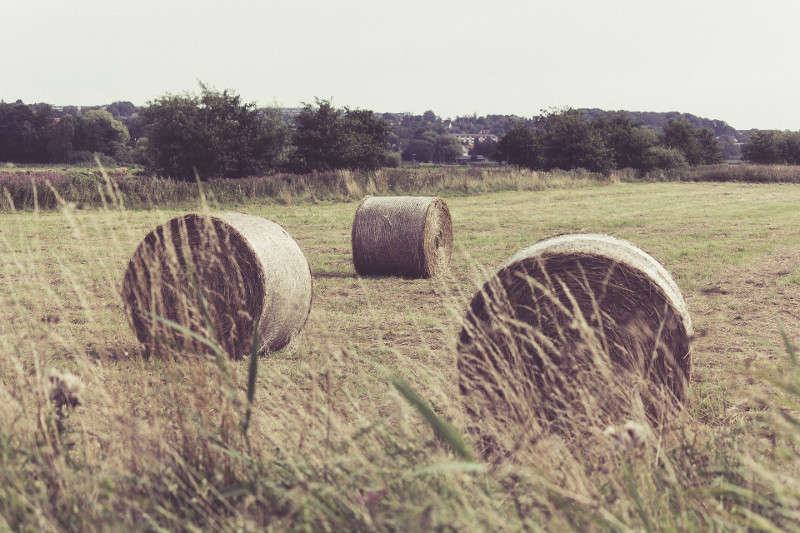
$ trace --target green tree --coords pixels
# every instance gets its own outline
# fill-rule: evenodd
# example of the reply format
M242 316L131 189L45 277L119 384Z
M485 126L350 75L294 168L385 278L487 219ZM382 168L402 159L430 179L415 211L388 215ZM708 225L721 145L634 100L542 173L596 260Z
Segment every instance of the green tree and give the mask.
M342 140L343 161L346 168L373 170L385 165L387 160L387 147L389 143L389 129L384 121L376 117L372 111L366 110L351 110L346 107L342 121Z
M152 169L162 175L182 179L194 179L195 169L202 180L214 177L240 177L266 173L281 164L287 147L288 131L277 110L259 110L254 103L243 103L238 95L228 91L215 91L202 84L200 94L166 95L150 103L141 110L146 138L136 145L145 152L144 158L149 161Z
M800 132L765 130L753 132L742 149L744 159L755 163L766 164L800 164Z
M58 120L50 105L45 104L25 105L20 99L12 104L0 103L0 161L10 161L24 163L41 163L66 161L61 155L50 152L48 147L53 136L61 132L55 127Z
M531 130L522 122L518 122L501 138L497 145L496 154L497 161L504 161L520 167L537 168L539 165L539 157L538 153L540 149L537 138Z
M409 141L402 153L402 159L408 161L447 163L451 163L457 160L457 158L463 155L463 147L459 140L455 137L444 133L440 133L431 129L425 129L419 128L415 134L414 138Z
M463 155L464 151L463 146L459 140L455 136L445 134L437 137L434 148L433 161L443 163L450 163L455 162L457 158Z
M128 101L117 101L105 106L105 109L111 113L115 118L127 117L131 116L136 113L137 109L135 105Z
M150 163L150 167L161 175L184 179L192 179L196 168L201 178L208 178L209 170L216 167L210 139L207 138L198 96L187 94L182 96L165 95L147 105L141 111L145 124L145 141L146 157Z
M780 146L783 161L788 164L796 165L800 164L800 132L784 132L781 137Z
M433 160L435 148L433 143L430 140L422 138L414 138L409 141L402 153L402 159L408 161L429 162Z
M73 144L76 151L82 151L94 153L100 153L112 156L118 155L129 141L130 137L127 128L107 111L100 109L93 109L79 115L76 125Z
M48 162L68 162L73 151L73 142L78 121L73 115L66 115L55 121L53 121L45 133L47 158Z
M471 156L483 156L489 159L495 159L495 155L497 148L498 142L488 137L482 141L476 140L470 153Z
M587 120L581 112L571 109L565 111L546 114L538 119L539 132L539 142L542 152L541 168L547 170L558 168L566 170L580 168L598 172L608 172L615 167L613 152L606 146L602 130Z
M649 149L657 144L658 138L655 132L634 122L621 113L617 113L598 118L593 121L594 126L599 129L606 145L611 150L614 163L616 168L632 168L642 170L646 169L650 163L648 156Z
M698 143L700 147L701 159L702 164L715 164L722 161L722 148L719 142L714 135L712 131L706 128L699 128L696 132Z
M644 170L685 168L688 164L683 152L675 148L671 148L658 145L649 148L646 155Z
M385 158L388 145L389 129L385 122L368 110L335 109L329 100L317 99L315 105L306 104L295 120L295 131L293 136L294 152L291 157L290 166L297 172L307 172L315 170L347 169L375 169L381 167Z
M681 151L690 165L716 163L721 160L721 147L711 131L706 128L696 128L684 118L676 120L669 120L663 129L661 137L661 144L669 148L674 148Z
M771 130L753 132L750 136L748 142L743 146L742 150L743 158L748 161L764 164L771 164L782 163L784 160L784 155L781 146L781 136L780 132Z
M339 144L341 133L341 112L334 107L329 100L317 99L315 107L307 103L295 119L295 131L293 137L294 151L291 157L291 165L294 170L300 172L307 172L313 170L324 170L341 167L341 148Z
M729 160L736 160L742 158L741 146L737 137L729 134L721 134L717 139L720 145L722 159Z

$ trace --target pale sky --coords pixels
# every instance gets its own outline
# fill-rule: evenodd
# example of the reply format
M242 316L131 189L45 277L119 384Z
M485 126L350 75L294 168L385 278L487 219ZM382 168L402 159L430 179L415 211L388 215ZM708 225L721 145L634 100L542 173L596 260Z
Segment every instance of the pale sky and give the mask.
M248 101L294 108L317 97L332 98L334 104L386 112L435 112L440 116L500 114L537 115L544 108L571 106L648 111L680 111L725 121L736 128L800 129L800 2L771 0L552 0L548 1L474 0L451 1L309 0L220 1L200 0L0 0L0 100L95 106L125 99L141 105L163 94L196 91L198 79L218 89L232 89Z

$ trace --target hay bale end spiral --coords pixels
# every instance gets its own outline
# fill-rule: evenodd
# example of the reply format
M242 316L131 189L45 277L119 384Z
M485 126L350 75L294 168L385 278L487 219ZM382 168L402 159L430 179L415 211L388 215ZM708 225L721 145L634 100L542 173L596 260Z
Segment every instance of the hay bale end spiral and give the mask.
M649 417L663 417L668 410L660 404L685 402L691 365L690 343L693 331L688 309L676 283L660 263L633 244L607 235L575 234L548 238L520 251L504 264L472 299L458 342L460 387L468 411L478 417L501 416L508 422L523 424L540 415L552 421L580 410L583 417L595 416L601 421L614 419L614 410L627 400L636 386L657 391L642 401Z
M158 354L208 350L204 343L152 316L163 317L215 342L232 358L239 358L250 352L255 337L259 353L278 350L289 344L303 328L310 311L312 295L311 272L307 261L298 245L282 227L264 218L238 213L227 212L210 215L189 214L176 217L152 230L142 241L130 260L123 282L122 295L130 323L139 340L152 353Z

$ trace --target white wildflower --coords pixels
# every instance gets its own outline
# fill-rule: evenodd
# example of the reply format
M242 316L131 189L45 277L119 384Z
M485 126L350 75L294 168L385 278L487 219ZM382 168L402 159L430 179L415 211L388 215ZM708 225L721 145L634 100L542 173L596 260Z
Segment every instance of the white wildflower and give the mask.
M85 388L79 377L69 372L61 372L56 369L51 368L48 373L49 383L48 390L49 394L49 398L59 410L65 406L74 407L80 403L80 397Z
M637 422L628 420L624 425L610 426L604 430L604 435L610 439L618 449L638 449L653 441L652 433L650 429L647 425Z

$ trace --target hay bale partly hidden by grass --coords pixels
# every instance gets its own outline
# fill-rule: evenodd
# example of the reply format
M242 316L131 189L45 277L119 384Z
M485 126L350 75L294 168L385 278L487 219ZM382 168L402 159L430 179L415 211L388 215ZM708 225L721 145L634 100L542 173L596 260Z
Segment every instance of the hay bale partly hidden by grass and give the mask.
M437 197L406 197L369 197L363 200L356 211L352 229L352 246L353 260L356 272L362 275L380 275L385 274L415 277L435 277L448 268L453 248L452 224L449 210L445 202Z
M307 261L298 245L282 227L264 218L237 213L221 213L208 216L192 214L177 217L156 228L145 237L130 261L124 278L122 294L130 322L140 341L154 354L209 350L203 342L153 317L163 317L215 341L232 358L238 358L250 352L256 335L259 352L279 350L289 344L305 325L311 306L311 272Z
M690 347L692 324L684 299L670 275L654 258L628 242L605 235L578 234L552 237L520 251L501 267L472 299L458 342L460 385L467 409L479 418L500 417L504 423L528 424L534 418L549 426L562 427L573 423L607 425L635 411L652 419L662 419L685 400L691 364Z

